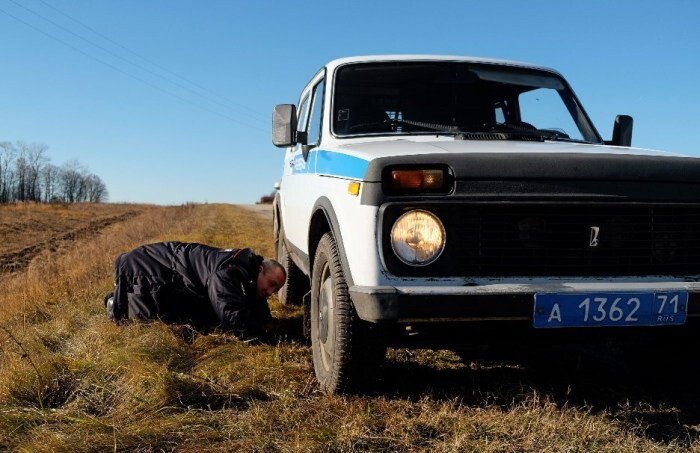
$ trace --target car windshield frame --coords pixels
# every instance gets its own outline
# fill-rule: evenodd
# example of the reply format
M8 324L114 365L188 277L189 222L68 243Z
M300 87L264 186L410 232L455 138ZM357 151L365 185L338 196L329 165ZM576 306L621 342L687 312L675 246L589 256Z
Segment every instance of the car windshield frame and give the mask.
M571 117L566 119L576 127L577 141L599 144L603 141L567 81L554 71L513 65L492 63L436 60L432 61L387 61L346 63L337 67L334 72L329 128L332 135L338 138L350 138L368 136L451 135L461 139L481 136L485 132L493 132L506 139L522 135L537 136L543 140L568 140L569 136L554 129L530 129L527 134L510 134L520 129L519 95L539 88L556 91L561 100L563 109ZM500 123L495 112L501 108L505 115Z

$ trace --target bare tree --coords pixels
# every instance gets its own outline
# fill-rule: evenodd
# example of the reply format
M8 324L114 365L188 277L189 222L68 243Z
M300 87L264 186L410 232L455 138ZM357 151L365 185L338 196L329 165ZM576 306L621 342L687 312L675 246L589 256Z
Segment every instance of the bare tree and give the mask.
M45 144L18 142L14 144L7 142L0 142L0 203L9 203L17 201L27 201L48 202L61 201L69 203L84 202L102 202L107 200L107 190L105 184L98 176L90 173L76 160L72 160L59 167L51 164L46 154L48 148Z
M38 143L33 143L29 144L21 143L20 145L27 162L27 199L34 201L41 201L41 197L40 178L42 166L46 163L47 159L44 155L48 148L46 145Z
M13 166L16 155L16 148L9 142L0 142L0 203L8 203L13 201L12 196L14 181L14 175Z
M84 167L76 160L70 160L63 165L60 169L60 176L59 174L61 197L64 202L73 203L80 201L81 193L84 189L82 181L83 177L82 176L85 171Z
M19 150L19 157L16 158L15 163L16 183L15 187L14 200L21 201L27 200L27 196L28 180L27 182L29 167L26 159L21 147Z
M47 163L42 169L41 174L43 190L42 191L44 201L49 203L57 200L57 186L59 183L60 168L50 163Z
M93 174L90 174L85 177L86 195L86 201L91 202L99 203L105 201L107 197L107 190L105 185L102 181L98 176Z

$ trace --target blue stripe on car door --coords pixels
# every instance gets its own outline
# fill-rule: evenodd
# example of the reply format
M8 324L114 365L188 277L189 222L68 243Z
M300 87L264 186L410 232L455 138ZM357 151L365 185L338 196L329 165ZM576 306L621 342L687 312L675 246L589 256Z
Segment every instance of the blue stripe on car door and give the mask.
M320 174L358 179L363 178L368 166L368 161L363 159L345 154L330 151L318 150L316 158L316 173Z

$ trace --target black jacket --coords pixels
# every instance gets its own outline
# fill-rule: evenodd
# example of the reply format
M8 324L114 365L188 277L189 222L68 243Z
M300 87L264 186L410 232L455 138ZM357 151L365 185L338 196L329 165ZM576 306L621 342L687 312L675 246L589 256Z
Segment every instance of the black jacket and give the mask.
M120 319L130 318L143 319L161 319L172 322L187 322L202 327L212 324L218 324L240 337L256 336L260 324L268 322L271 318L266 299L257 299L257 278L263 258L248 249L220 249L194 243L165 242L142 246L119 256L115 262L115 318Z

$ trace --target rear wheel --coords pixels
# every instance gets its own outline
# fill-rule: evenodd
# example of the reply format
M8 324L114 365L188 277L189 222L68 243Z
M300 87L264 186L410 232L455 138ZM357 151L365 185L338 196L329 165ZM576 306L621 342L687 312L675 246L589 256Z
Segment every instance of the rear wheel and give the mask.
M277 295L279 301L283 304L298 305L302 305L303 296L308 292L309 286L308 280L301 270L298 268L291 258L285 245L284 230L280 228L276 245L277 247L277 261L280 262L286 271L287 277L285 284L278 290Z
M319 242L313 265L311 299L311 338L314 367L321 389L329 393L343 392L362 389L379 378L379 368L385 357L386 348L380 336L373 326L360 320L357 316L353 307L343 272L336 243L331 233L326 233Z

